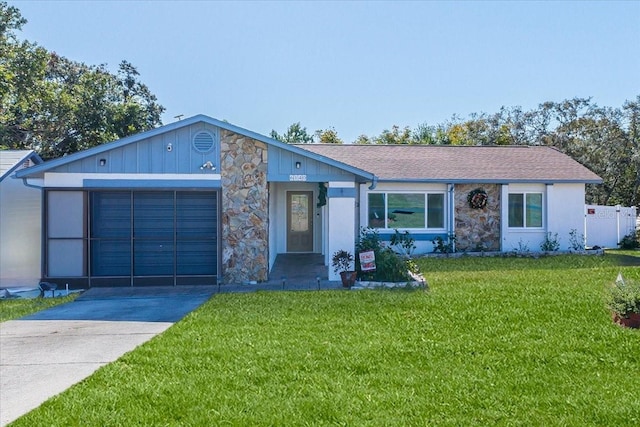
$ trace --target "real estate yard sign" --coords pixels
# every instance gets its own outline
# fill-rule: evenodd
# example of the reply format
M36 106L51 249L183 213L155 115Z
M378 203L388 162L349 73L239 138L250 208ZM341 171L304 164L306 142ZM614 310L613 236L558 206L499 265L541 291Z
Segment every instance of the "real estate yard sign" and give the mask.
M375 256L374 251L367 251L359 253L361 271L365 272L370 271L376 271Z

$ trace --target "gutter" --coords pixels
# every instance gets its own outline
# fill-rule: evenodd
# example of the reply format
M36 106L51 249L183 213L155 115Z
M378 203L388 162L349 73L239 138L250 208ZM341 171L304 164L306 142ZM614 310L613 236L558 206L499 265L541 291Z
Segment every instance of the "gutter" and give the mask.
M20 179L23 181L23 185L27 187L36 189L40 190L44 189L42 188L44 187L33 184L29 184L28 181L29 178L25 177L21 178L17 178L16 176L12 177L15 179Z
M374 190L377 186L378 181L378 177L374 175L372 179L372 184L367 188L370 190Z

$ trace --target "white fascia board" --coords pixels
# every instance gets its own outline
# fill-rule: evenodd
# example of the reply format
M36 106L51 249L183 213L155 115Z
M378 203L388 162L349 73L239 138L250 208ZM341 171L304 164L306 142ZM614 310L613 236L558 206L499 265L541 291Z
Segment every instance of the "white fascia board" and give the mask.
M331 181L327 184L332 188L355 188L356 184L352 181Z
M90 174L68 173L44 173L44 187L83 188L85 180L107 180L111 181L116 180L128 181L135 180L174 181L200 181L205 180L218 181L222 178L220 174L126 174L112 174L106 173Z

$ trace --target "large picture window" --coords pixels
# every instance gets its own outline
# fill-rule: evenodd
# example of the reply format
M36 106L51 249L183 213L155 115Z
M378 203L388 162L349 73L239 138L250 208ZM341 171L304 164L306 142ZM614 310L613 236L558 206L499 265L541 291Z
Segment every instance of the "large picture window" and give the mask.
M509 196L509 202L508 225L513 228L541 228L543 225L543 210L542 206L543 198L542 193L511 193Z
M444 228L444 193L369 193L368 198L368 226L372 228L387 229L421 229L430 228L439 229Z

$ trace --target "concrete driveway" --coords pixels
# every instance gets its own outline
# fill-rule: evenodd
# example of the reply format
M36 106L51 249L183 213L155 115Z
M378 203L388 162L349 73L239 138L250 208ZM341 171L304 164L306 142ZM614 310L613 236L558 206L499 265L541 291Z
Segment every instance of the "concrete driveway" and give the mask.
M4 426L38 406L46 400L87 377L100 367L113 361L163 331L209 299L215 292L215 286L191 287L109 288L90 289L72 302L51 308L17 320L0 323L0 425Z

